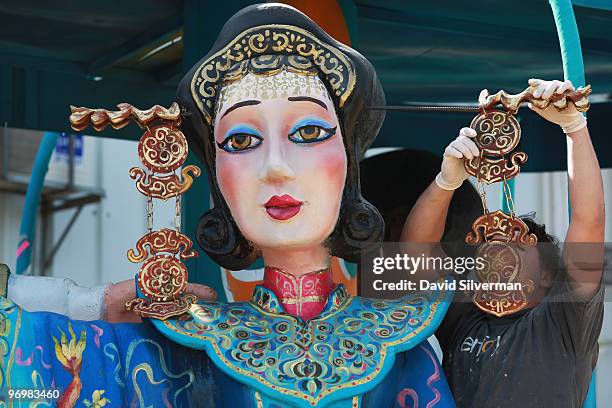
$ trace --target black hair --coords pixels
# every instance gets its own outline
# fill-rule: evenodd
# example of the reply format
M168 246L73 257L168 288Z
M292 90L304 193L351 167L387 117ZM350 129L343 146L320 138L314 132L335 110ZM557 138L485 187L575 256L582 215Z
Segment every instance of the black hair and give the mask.
M538 224L532 216L523 216L519 218L527 225L529 232L534 234L537 238L537 242L538 258L543 269L551 272L553 278L555 278L562 265L558 239L546 232L545 224Z
M199 68L213 58L218 58L221 50L248 30L261 26L271 32L279 27L296 27L303 32L305 37L314 36L316 44L338 52L349 61L356 79L350 86L350 95L343 101L337 90L332 88L337 85L337 78L333 78L320 67L322 54L311 60L318 68L318 75L327 88L335 105L347 155L347 174L339 217L334 230L326 242L331 254L352 262L358 262L362 250L370 250L380 244L384 231L384 222L378 210L362 197L359 179L359 162L366 150L374 140L384 120L384 111L368 110L369 106L385 104L384 94L373 67L361 54L333 39L308 17L293 7L280 4L262 4L247 7L227 20L210 52L186 74L179 86L177 97L184 114L182 129L189 142L189 147L206 166L213 203L213 208L202 215L197 226L196 237L201 248L218 264L232 270L244 269L254 262L259 255L255 246L244 237L238 228L220 191L215 174L215 155L214 132L212 121L203 114L214 105L214 97L198 99L192 90L193 82L198 80ZM224 76L220 73L214 81L222 81ZM272 47L265 52L274 55L275 51ZM345 66L342 74L348 75Z

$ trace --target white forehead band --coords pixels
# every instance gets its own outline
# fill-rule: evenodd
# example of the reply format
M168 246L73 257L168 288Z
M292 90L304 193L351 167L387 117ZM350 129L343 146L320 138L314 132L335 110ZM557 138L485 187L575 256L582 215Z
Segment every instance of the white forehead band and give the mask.
M233 105L238 102L248 100L267 100L280 98L285 99L294 96L309 96L321 99L327 101L330 99L329 94L325 86L321 80L317 75L306 75L283 70L273 75L269 75L249 73L237 81L232 82L222 87L220 91L215 112L215 117L225 109Z

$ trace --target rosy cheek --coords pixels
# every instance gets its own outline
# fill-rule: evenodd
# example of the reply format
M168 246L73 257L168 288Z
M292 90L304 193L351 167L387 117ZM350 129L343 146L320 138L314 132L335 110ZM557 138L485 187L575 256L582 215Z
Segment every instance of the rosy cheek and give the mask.
M220 189L231 211L235 207L240 193L246 180L248 183L248 176L247 172L248 166L246 166L241 162L240 158L229 157L223 156L218 156L216 164L216 175Z
M345 152L341 141L335 141L326 145L324 144L313 148L305 154L303 152L296 157L302 174L306 175L310 174L311 178L319 183L321 179L327 182L322 184L332 185L337 188L345 182L347 161Z
M344 182L346 174L346 169L347 163L345 154L343 152L326 155L324 156L319 165L326 178L339 182Z

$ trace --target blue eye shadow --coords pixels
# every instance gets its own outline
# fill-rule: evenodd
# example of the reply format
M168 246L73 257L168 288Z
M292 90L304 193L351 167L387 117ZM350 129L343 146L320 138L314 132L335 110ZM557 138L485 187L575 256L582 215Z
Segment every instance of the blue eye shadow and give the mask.
M254 135L261 137L261 135L259 131L252 127L244 124L238 124L240 125L236 125L229 129L226 133L225 138L238 134L245 134L243 133Z
M289 134L293 134L299 129L306 126L318 126L327 129L332 128L332 125L322 119L314 117L308 117L301 120L293 126L289 133Z

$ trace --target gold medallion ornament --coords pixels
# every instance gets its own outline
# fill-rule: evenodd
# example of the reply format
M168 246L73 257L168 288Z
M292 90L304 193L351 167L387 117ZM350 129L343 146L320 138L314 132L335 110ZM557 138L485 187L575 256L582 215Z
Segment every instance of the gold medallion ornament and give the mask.
M560 111L565 110L570 102L582 113L589 109L588 97L591 92L591 87L587 85L576 90L553 95L549 100L543 100L534 96L535 87L531 86L519 94L513 95L501 91L491 96L487 90L482 91L479 98L479 106L483 111L472 120L470 127L476 131L477 136L473 139L480 151L480 155L464 162L465 170L477 179L477 189L480 195L484 213L473 222L472 230L465 238L466 244L479 245L476 256L484 261L484 268L476 270L476 277L480 282L492 284L505 284L496 286L507 288L498 290L477 290L472 293L472 301L481 310L499 317L514 313L527 307L529 303L529 294L536 288L533 280L520 278L523 265L519 247L534 247L537 243L537 237L529 231L527 224L515 215L513 197L508 181L517 176L528 157L524 152L513 152L519 144L521 136L520 124L514 116L523 102L529 102L538 108L544 109L551 104ZM485 185L501 183L508 213L501 210L490 212L487 203ZM500 104L503 110L494 109Z
M138 145L138 155L141 162L152 172L167 173L177 170L186 160L188 148L187 142L181 131L173 127L163 125L148 128L141 138Z
M536 288L532 279L526 280L521 279L521 272L523 267L522 258L517 246L501 241L492 240L481 244L476 252L476 259L484 259L484 268L475 270L477 278L480 282L493 283L500 283L505 285L505 289L493 290L484 290L478 289L474 291L472 299L474 304L483 311L500 317L514 313L527 307L529 303L528 295ZM512 289L510 284L520 285L520 289Z
M135 180L137 190L147 197L147 222L148 232L136 242L136 249L128 249L127 256L130 261L136 263L143 262L137 277L137 289L142 296L127 302L126 309L135 311L143 317L154 318L163 320L186 313L196 300L194 295L186 294L188 272L182 260L197 256L197 252L192 249L193 243L188 237L180 232L181 224L181 195L191 187L194 178L200 176L200 169L196 166L190 165L182 168L179 174L176 173L185 162L188 152L187 140L179 128L181 119L178 104L174 103L167 109L158 105L150 109L141 111L126 103L118 105L119 111L112 111L79 107L71 107L70 121L74 130L81 131L91 125L99 132L109 125L115 129L123 128L131 122L135 122L145 130L138 144L138 157L145 168L133 167L130 171L130 177ZM153 198L164 200L175 198L175 206L174 229L165 228L153 230Z
M474 140L481 152L480 156L464 162L465 169L471 175L488 184L499 182L513 178L519 173L521 164L526 163L527 155L523 152L513 152L508 159L504 157L518 145L521 135L520 125L511 113L494 110L482 113L474 118L470 126L478 133Z

